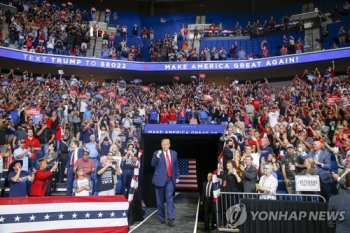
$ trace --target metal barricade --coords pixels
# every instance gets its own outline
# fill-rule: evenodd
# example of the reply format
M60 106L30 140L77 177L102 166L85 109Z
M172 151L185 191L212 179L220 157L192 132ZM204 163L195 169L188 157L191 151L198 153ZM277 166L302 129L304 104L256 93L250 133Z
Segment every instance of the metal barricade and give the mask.
M307 194L285 194L277 193L275 194L257 193L231 192L220 192L220 198L217 199L215 213L217 230L220 232L240 232L237 228L240 224L240 222L232 221L232 216L235 218L239 218L238 214L241 212L240 207L240 199L272 200L287 201L322 202L326 202L325 198L319 195Z

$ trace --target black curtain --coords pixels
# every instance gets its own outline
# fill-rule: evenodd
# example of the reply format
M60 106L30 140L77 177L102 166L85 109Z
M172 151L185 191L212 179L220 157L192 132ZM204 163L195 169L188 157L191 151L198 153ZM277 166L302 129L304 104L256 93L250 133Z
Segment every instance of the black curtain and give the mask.
M154 151L161 149L161 139L168 138L171 142L171 149L175 150L178 154L178 158L196 158L197 172L198 192L200 192L204 181L206 181L207 173L215 170L217 166L217 156L222 146L219 140L220 135L192 135L160 134L142 134L144 153L142 157L142 175L142 199L148 207L156 207L155 189L152 180L154 172L154 169L151 165L152 156Z
M314 221L309 219L310 213L311 211L315 213L321 211L327 211L328 203L312 202L303 202L267 200L241 199L240 202L245 205L247 213L247 220L240 227L240 232L244 232L265 233L269 232L274 233L280 232L287 233L331 233L335 231L327 226L327 218L323 221ZM295 212L297 217L301 212L305 211L309 215L299 220L294 220L294 218L277 220L264 220L266 215L261 214L262 220L256 217L254 221L251 212L257 213L258 212L267 211L268 213L287 212L290 217L292 212Z

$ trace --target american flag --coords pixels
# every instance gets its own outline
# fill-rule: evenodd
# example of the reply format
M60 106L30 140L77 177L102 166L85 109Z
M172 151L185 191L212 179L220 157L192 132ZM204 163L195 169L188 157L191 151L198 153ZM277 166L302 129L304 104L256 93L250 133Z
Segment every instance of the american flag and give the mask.
M47 233L68 233L79 232L90 233L99 232L128 233L128 212L129 202L121 195L119 196L106 196L70 197L58 197L4 198L0 198L0 233L26 232Z
M176 188L179 189L190 189L194 190L198 189L197 181L196 168L196 159L179 159L178 161L179 165L180 179L179 183L176 184Z
M222 162L223 164L223 149L218 156L217 159L218 163L217 166L217 170L214 171L213 174L212 180L213 184L213 201L216 202L217 202L220 197L220 182L217 176L217 174L220 174L223 169Z

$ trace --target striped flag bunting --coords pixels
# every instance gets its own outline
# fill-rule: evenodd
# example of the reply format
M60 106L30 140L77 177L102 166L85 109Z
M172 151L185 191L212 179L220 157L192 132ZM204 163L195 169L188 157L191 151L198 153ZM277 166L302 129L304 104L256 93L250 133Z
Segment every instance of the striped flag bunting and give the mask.
M216 202L217 202L220 197L220 183L218 178L216 174L213 174L212 180L213 184L213 201Z
M138 151L138 156L136 164L134 170L134 174L132 178L130 187L128 196L128 200L130 204L131 204L133 200L134 194L138 189L138 180L140 165L140 159L142 155L143 151L144 150L140 149Z
M16 232L27 233L31 232L40 233L74 233L78 232L91 233L97 232L114 233L128 233L128 212L129 204L123 195L117 196L104 196L70 197L66 196L58 197L5 198L0 198L0 233L11 233Z

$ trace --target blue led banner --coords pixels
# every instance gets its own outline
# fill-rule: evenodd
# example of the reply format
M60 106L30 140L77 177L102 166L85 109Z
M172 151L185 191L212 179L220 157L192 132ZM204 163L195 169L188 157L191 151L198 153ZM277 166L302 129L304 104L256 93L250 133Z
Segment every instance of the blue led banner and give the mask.
M179 124L146 124L144 128L144 133L147 134L188 134L186 135L193 134L222 134L227 126L225 125L201 125Z
M350 48L313 52L295 55L291 55L267 58L251 60L217 61L213 61L209 62L205 61L201 62L169 62L165 63L145 62L133 62L117 60L93 58L68 56L61 56L49 54L44 54L24 52L19 50L4 48L0 48L0 57L4 57L24 61L43 64L65 65L81 67L102 68L119 70L142 71L192 71L215 70L242 70L272 67L320 61L350 57Z

